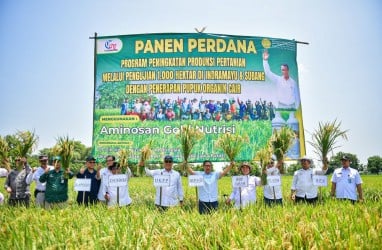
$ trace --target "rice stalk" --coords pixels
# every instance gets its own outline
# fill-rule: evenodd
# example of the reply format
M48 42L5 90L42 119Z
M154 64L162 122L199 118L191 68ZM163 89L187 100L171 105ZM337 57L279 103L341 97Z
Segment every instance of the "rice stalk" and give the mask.
M120 149L118 152L118 154L119 164L121 168L121 172L124 173L125 173L128 167L128 159L129 151L125 149Z
M0 136L0 162L2 167L5 167L8 171L8 173L11 169L10 165L9 152L9 146L5 138L4 138Z
M312 135L312 141L309 141L309 144L313 146L314 152L318 155L320 159L324 164L327 163L327 159L329 153L340 146L335 146L339 138L348 139L346 134L348 130L343 131L340 129L341 123L334 120L333 122L319 123L319 127L314 132Z
M259 161L261 169L261 180L263 185L265 185L267 184L267 180L266 169L268 164L270 163L273 152L272 151L272 147L269 140L269 142L266 145L266 146L261 149L257 152L256 157Z
M227 133L220 135L215 144L215 146L223 150L223 151L227 156L228 157L230 162L234 162L236 157L240 152L244 145L249 143L249 138L247 134L243 132L243 134L238 131L236 134Z
M185 172L188 162L189 157L195 145L204 137L204 133L202 132L194 126L190 125L184 125L186 126L181 126L179 133L176 135L180 142L181 150L183 157L184 163L183 161L182 167L182 171Z
M294 139L295 135L292 129L288 127L284 126L286 127L283 127L279 130L274 130L273 134L270 139L270 143L271 143L273 149L273 153L274 153L276 157L278 162L282 162L282 165L284 165L284 160L286 152L288 151L292 144ZM284 166L281 166L280 172L284 174Z
M53 153L61 157L61 165L64 170L68 169L70 167L70 163L73 157L74 151L74 147L75 145L74 140L70 140L68 136L64 137L59 137L56 144L53 148Z
M20 157L27 157L37 146L38 140L38 136L34 133L36 132L24 131L17 131L16 135L15 136L17 140L17 144L15 150Z

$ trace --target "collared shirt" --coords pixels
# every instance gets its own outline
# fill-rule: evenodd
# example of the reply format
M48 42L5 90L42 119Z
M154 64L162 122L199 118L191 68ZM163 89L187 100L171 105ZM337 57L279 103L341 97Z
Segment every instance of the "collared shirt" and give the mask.
M161 187L156 187L156 192L155 203L156 205L168 207L169 206L173 206L177 205L179 201L183 201L184 196L183 191L181 179L179 172L178 172L174 170L167 171L164 169L148 170L150 169L146 168L145 169L146 174L150 176L161 175L170 175L170 184L169 186Z
M263 65L265 74L267 78L268 78L277 85L277 90L278 103L279 101L278 107L292 107L297 109L299 105L300 101L300 97L298 88L296 83L290 76L287 80L282 76L280 76L275 74L271 71L267 60L263 60Z
M230 196L230 199L234 201L234 204L236 208L244 207L244 206L255 203L256 201L256 186L261 186L261 180L259 177L253 176L248 176L248 186L246 187L238 188L234 188L233 191Z
M272 186L272 187L267 184L267 185L264 186L264 191L263 189L264 195L264 197L268 199L282 199L282 191L281 186ZM279 169L275 166L266 169L266 172L267 176L272 175L280 175L280 173Z
M68 200L68 179L70 179L74 176L71 172L68 174L68 178L65 178L64 170L60 169L58 171L54 170L50 170L49 172L43 174L39 177L40 182L46 182L46 185L45 200L50 203L55 203L64 202Z
M107 167L103 167L105 168L100 169L100 176L101 182L97 198L101 201L105 201L105 198L103 192L103 186L106 185L107 185L108 179L106 178L105 177L109 176L107 175L112 173L111 172Z
M10 198L13 199L25 198L26 196L30 194L30 184L32 181L33 174L28 164L24 169L19 171L20 170L15 169L11 170L6 179L5 185L4 186L6 190L9 186L12 190L10 194Z
M33 181L37 182L36 183L36 189L40 191L45 191L46 189L46 181L45 183L41 183L39 180L40 176L45 173L45 169L40 166L37 169L33 175ZM48 166L46 167L53 171L54 167L52 166Z
M107 192L110 198L110 199L107 203L108 207L117 205L120 206L125 206L131 204L132 200L129 195L129 190L128 185L119 187L118 191L118 187L111 186L108 186L108 182L109 176L112 176L113 174L112 172L108 170L108 171L104 172L101 181L102 182L100 190L103 195L104 201L105 199L104 197ZM128 182L131 176L131 173L128 168L128 170L126 174ZM118 199L116 198L119 198L119 205L118 203ZM119 197L117 197L118 193L119 192Z
M349 167L347 168L342 168L344 167L335 169L331 181L336 184L336 198L342 198L346 199L357 200L357 194L356 189L357 185L361 184L362 182L361 178L358 171L355 169Z
M323 175L327 172L323 170L312 169L310 168L306 170L302 169L295 171L293 178L291 190L295 190L296 192L296 196L298 197L311 199L312 198L316 198L317 196L318 190L318 186L313 185L313 176L316 175Z
M194 171L195 175L202 175L204 179L204 185L202 186L198 186L198 197L200 201L205 202L214 202L218 201L218 181L220 178L220 172L211 172L207 174L203 171Z

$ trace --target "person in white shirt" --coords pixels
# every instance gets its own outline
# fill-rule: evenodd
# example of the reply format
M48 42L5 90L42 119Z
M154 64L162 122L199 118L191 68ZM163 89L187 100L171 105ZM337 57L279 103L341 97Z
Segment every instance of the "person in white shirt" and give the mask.
M276 84L277 90L277 108L291 108L298 109L300 102L299 88L294 80L290 77L289 72L289 67L286 63L281 65L281 70L282 76L277 75L272 72L268 63L269 54L266 49L263 53L263 66L266 77Z
M247 162L243 162L240 168L243 176L248 176L248 185L249 186L240 188L236 187L233 190L233 191L230 196L225 203L230 204L232 200L233 201L236 208L241 208L247 206L256 202L256 186L261 186L261 179L258 177L254 176L250 176L251 168L250 164Z
M204 171L193 171L190 166L188 169L189 174L194 175L202 175L204 179L204 186L197 186L198 192L198 200L199 198L198 206L200 214L205 214L217 210L218 206L218 180L229 172L233 166L233 162L226 168L225 168L223 172L212 172L212 162L206 159L203 163Z
M324 162L324 167L320 170L311 168L312 159L306 156L305 156L300 159L302 169L295 171L292 182L291 193L291 200L298 202L304 202L312 204L316 203L318 200L318 186L313 185L313 175L325 175L327 168L327 162Z
M39 180L40 176L44 174L47 168L48 168L53 171L54 167L52 166L48 166L48 156L44 155L40 155L39 157L40 167L36 168L33 168L33 179L36 183L35 192L34 190L35 203L37 207L45 207L45 198L46 182L42 184Z
M156 187L156 191L155 204L160 211L164 211L171 207L173 207L179 204L182 206L183 204L184 195L183 191L181 178L180 173L172 169L173 165L173 157L168 155L164 157L164 169L159 169L151 170L145 167L145 171L148 176L163 175L170 175L170 181L169 186ZM140 163L139 166L144 166L144 163Z
M115 161L115 156L111 155L107 155L109 156L106 156L106 167L97 170L97 172L96 179L101 180L100 188L97 197L100 202L104 204L106 203L106 201L103 193L102 186L106 185L106 182L109 180L106 178L110 173L111 175L111 167L114 165Z
M109 186L108 184L108 180L110 176L120 174L119 164L115 163L109 168L111 170L106 172L103 175L101 187L102 193L106 201L108 207L119 206L127 206L131 204L132 200L129 195L129 193L128 182L132 175L132 174L129 168L128 167L126 173L122 174L127 176L127 182L126 186L118 186L120 187L113 186Z
M359 173L357 170L350 167L350 158L345 155L341 157L342 168L335 169L332 178L331 196L338 199L349 200L354 204L358 198L361 203L363 200L362 181ZM356 196L358 191L358 197Z
M264 187L263 189L264 199L265 204L269 206L276 204L278 204L282 205L282 191L281 186L271 186L267 183ZM280 169L282 166L282 162L278 162L275 166L276 157L272 156L271 160L267 166L265 170L265 174L268 176L280 176Z

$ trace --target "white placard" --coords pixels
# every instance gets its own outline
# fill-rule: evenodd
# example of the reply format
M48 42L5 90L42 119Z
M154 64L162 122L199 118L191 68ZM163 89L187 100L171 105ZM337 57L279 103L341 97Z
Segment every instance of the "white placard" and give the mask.
M272 176L273 175L267 177L267 184L270 186L281 186L281 177L278 175L274 175Z
M189 175L188 178L189 186L192 187L203 186L204 184L204 177L201 175Z
M318 186L325 186L325 188L328 184L327 180L327 176L323 175L313 175L313 185Z
M77 191L84 191L89 192L91 188L91 179L79 178L78 177L75 181L74 186L74 190Z
M155 175L153 178L154 182L153 183L155 187L161 187L170 186L170 175Z
M248 176L246 175L242 175L244 176L232 176L232 184L233 188L248 187Z
M128 178L126 174L120 174L116 175L109 175L108 180L108 186L111 187L118 187L127 186L127 184Z

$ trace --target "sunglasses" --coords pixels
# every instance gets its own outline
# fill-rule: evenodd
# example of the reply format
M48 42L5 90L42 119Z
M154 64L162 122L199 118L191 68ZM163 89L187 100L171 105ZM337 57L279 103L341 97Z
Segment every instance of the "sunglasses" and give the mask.
M14 160L17 162L21 160L19 159Z
M114 161L115 160L109 159L105 160L108 162Z
M94 161L89 161L89 163L93 164L97 163Z
M166 160L163 162L168 163L172 163L174 161L170 160Z

